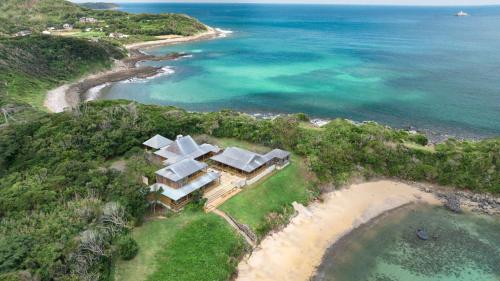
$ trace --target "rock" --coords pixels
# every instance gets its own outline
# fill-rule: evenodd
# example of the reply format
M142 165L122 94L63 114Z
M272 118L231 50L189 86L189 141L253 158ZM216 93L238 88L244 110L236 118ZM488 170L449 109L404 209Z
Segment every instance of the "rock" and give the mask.
M456 213L460 213L462 212L460 203L460 199L458 196L454 195L447 195L449 196L445 196L446 202L445 201L445 206L450 210Z
M424 240L428 240L429 238L429 237L427 233L424 229L419 228L418 230L417 228L416 234L419 239Z

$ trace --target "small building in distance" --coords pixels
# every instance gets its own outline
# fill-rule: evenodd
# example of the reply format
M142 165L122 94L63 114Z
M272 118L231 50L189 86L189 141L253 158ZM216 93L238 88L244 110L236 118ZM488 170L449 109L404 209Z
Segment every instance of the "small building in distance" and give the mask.
M203 161L220 152L220 149L216 146L210 144L206 144L198 145L191 136L185 136L179 135L172 143L160 149L154 153L157 160L167 165L173 164L182 160L189 158L200 161Z
M97 19L90 17L81 17L79 20L80 23L97 23L98 21Z
M72 30L73 29L73 25L67 23L63 25L63 29L68 30Z
M111 33L109 35L110 38L122 39L123 38L127 38L130 36L121 33L115 32Z
M31 35L33 33L29 30L25 30L18 32L14 34L14 37L23 37Z
M157 182L150 187L151 192L148 196L149 201L155 201L170 209L175 211L179 210L192 200L194 192L203 192L220 183L220 173L213 171L208 171L208 164L197 161L193 159L185 159L159 170L155 173Z

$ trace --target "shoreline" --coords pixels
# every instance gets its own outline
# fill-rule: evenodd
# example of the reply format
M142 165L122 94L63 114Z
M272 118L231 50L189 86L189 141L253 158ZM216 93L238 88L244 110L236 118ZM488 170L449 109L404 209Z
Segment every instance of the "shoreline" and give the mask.
M155 56L144 53L140 50L160 46L165 46L202 40L207 40L221 37L225 37L226 31L207 26L207 31L191 36L169 36L164 39L135 43L124 46L129 52L129 56L119 61L115 61L111 69L87 75L77 81L64 84L47 92L44 102L44 106L49 112L58 113L75 107L83 101L87 102L98 98L100 93L93 93L89 96L88 91L96 87L115 82L123 81L135 78L143 79L156 76L165 72L165 68L148 66L140 67L137 66L138 62L145 61L154 61L178 59L186 56L189 54L168 54L164 56Z
M297 214L284 229L267 236L256 249L242 260L238 266L238 276L235 281L308 280L315 274L317 267L321 264L325 251L356 228L389 211L411 203L425 203L439 206L442 202L433 194L425 192L415 187L402 182L387 180L350 185L346 188L325 194L323 203L316 202L307 207L295 203L293 204Z

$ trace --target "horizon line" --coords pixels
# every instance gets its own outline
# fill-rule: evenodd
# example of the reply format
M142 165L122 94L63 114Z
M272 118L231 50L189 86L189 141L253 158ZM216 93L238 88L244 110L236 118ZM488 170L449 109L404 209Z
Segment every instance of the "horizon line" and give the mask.
M245 1L237 2L215 1L191 1L187 2L173 1L126 1L127 2L119 1L105 1L99 1L102 3L127 4L250 4L273 5L323 5L346 6L382 6L405 7L479 7L496 6L500 6L500 3L468 4L422 4L410 3L406 4L402 3L401 4L391 3L335 3L313 2L273 2ZM74 0L70 2L81 3L96 3L91 0Z

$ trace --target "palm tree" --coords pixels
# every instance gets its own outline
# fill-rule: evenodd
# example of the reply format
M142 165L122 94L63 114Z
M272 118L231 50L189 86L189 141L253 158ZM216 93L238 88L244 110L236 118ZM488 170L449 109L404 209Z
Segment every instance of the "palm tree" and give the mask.
M153 191L154 202L153 203L153 210L154 214L156 213L156 209L157 201L158 203L160 197L164 190L162 190L164 189L160 186Z

